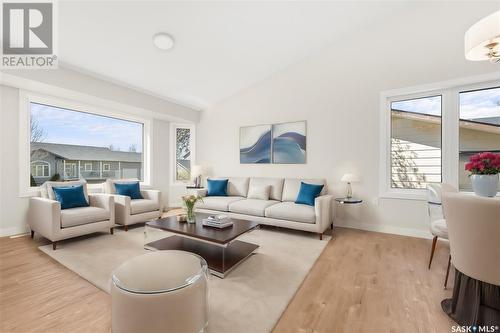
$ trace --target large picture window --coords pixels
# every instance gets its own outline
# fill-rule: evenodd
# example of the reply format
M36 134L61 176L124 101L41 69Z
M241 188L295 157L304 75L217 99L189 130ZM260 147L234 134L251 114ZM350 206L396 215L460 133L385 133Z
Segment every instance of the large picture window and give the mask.
M29 107L30 133L30 186L39 186L48 180L55 180L62 181L78 179L85 179L89 183L101 183L110 178L137 178L142 180L144 176L143 163L143 137L144 127L143 123L63 108L52 105L30 102Z
M391 102L391 188L418 189L425 188L428 183L441 183L441 96L431 96L415 99L403 100Z
M464 167L472 155L482 152L500 153L500 81L494 76L484 76L467 79L462 79L418 87L399 89L381 93L380 137L381 147L380 170L380 197L425 200L427 184L447 182L462 191L471 192L472 188L469 173Z
M472 191L471 182L464 167L472 155L481 152L491 152L500 153L500 87L492 87L494 88L460 92L459 125L459 190Z

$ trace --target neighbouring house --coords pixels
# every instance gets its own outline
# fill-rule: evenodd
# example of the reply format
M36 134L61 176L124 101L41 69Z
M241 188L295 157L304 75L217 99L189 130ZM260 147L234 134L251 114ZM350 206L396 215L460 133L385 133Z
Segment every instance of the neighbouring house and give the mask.
M138 152L130 152L114 151L104 147L48 143L31 142L31 155L30 162L32 175L36 184L39 185L52 178L63 180L85 179L90 183L99 183L108 178L137 178L142 179L142 153Z
M392 180L396 187L404 187L403 182L408 187L407 179L416 184L415 188L425 188L425 184L429 182L441 183L441 177L441 152L442 140L441 117L427 114L392 109L392 174ZM471 156L480 152L487 151L500 153L500 116L475 119L459 119L459 171L459 189L472 191L472 189L465 166ZM422 177L419 182L418 176ZM403 161L406 165L401 165Z

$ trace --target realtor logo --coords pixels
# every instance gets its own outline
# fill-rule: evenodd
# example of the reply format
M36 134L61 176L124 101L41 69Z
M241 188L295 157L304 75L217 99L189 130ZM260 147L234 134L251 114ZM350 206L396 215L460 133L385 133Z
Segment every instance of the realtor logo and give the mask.
M2 16L3 20L2 28L3 46L2 68L56 68L57 64L57 57L54 53L54 4L50 2L22 3L17 2L3 2L3 12Z

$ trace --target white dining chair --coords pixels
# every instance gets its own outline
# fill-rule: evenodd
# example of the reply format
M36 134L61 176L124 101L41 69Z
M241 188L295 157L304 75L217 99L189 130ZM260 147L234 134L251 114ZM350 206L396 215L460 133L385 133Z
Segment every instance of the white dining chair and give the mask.
M439 184L427 184L428 210L430 221L430 230L433 237L428 267L430 270L438 238L448 240L448 229L442 207L442 194L445 192L453 193L459 191L454 186L444 183ZM449 272L451 260L450 255L449 257L444 286L446 289Z
M500 310L498 300L498 295L500 284L500 266L499 262L500 254L500 199L482 197L461 193L443 193L443 207L448 227L452 262L457 272L453 294L453 298L443 301L445 311L461 325L490 325L491 318L500 318Z

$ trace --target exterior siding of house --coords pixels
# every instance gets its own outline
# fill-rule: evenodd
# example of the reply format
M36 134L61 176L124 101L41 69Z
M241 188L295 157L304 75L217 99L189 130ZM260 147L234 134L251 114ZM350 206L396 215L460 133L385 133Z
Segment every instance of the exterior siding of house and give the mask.
M440 151L441 143L441 125L438 123L414 119L407 119L399 117L392 117L393 126L392 129L392 138L399 140L411 151L417 156L412 161L418 169L418 172L440 172L441 160L441 155ZM468 176L468 172L465 171L465 163L467 163L470 156L478 152L487 151L500 152L500 130L491 125L489 131L474 128L461 123L459 135L460 139L459 156L459 181L460 189L465 190L472 190ZM425 162L431 160L434 169L430 169ZM428 180L433 181L440 181L432 176L427 176Z
M39 186L53 177L57 174L59 175L59 180L63 181L67 180L84 179L91 183L103 183L106 179L131 178L135 178L142 179L143 171L141 162L119 161L103 161L76 159L65 159L55 154L44 149L34 149L31 154L31 161L32 165L37 164L42 165L49 164L49 173L48 177L34 177L35 183ZM117 155L110 151L110 159L113 155ZM139 161L141 154L137 153ZM79 149L86 148L79 145Z

